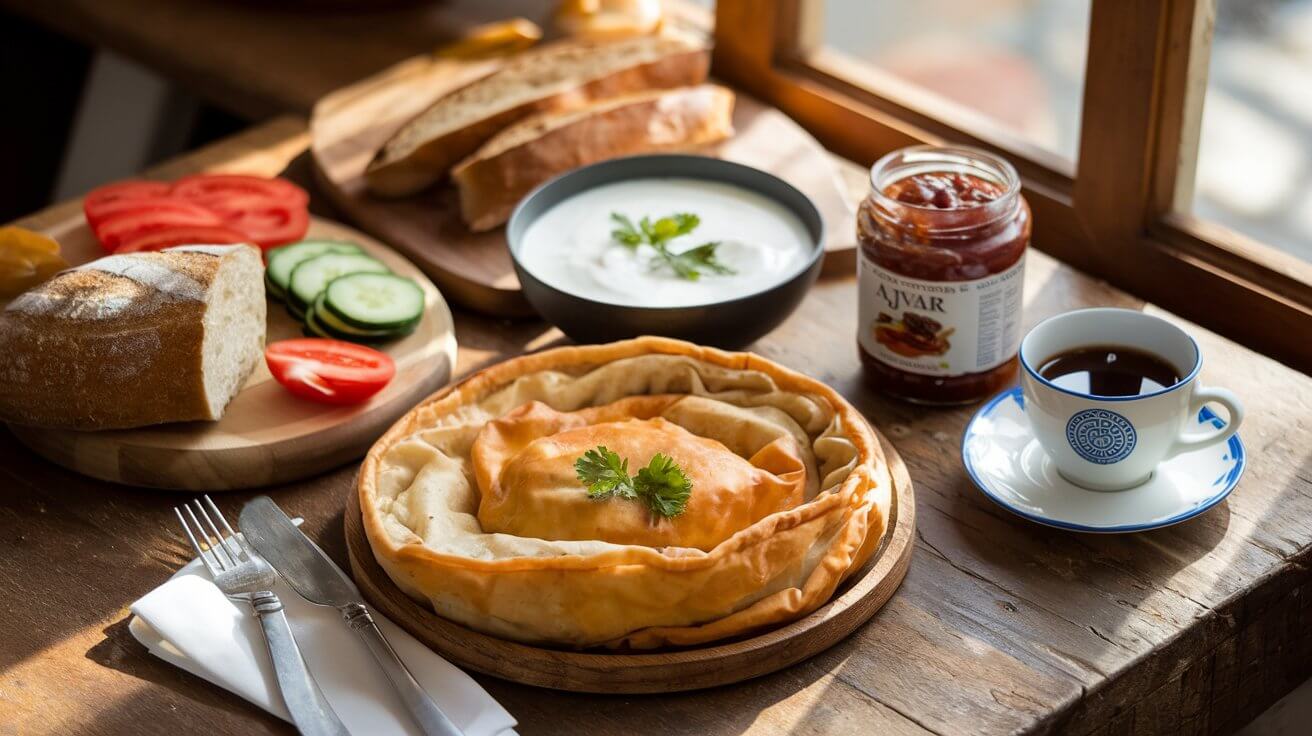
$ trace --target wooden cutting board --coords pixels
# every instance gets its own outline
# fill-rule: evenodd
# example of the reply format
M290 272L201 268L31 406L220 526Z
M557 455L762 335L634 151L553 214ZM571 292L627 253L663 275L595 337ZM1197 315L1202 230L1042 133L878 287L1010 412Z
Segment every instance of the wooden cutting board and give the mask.
M783 669L833 646L868 620L888 601L905 577L915 540L915 495L907 468L890 442L879 434L893 483L886 536L870 561L839 587L829 602L800 620L750 637L706 646L641 652L569 651L531 646L489 636L440 617L402 592L375 560L364 531L357 492L348 493L344 525L352 576L370 604L450 661L470 669L527 685L581 692L612 694L677 692L726 685Z
M415 279L426 292L426 312L416 332L383 348L396 362L397 374L389 385L363 405L336 408L295 398L276 383L262 359L219 422L180 423L102 432L81 432L9 426L18 438L38 454L73 471L120 484L194 491L220 491L277 484L304 478L359 458L398 417L449 380L457 354L451 313L438 290L412 263L366 234L314 216L307 237L354 241L397 274ZM44 231L59 241L64 257L75 266L105 255L79 214ZM280 304L269 301L268 342L302 336L301 325Z
M311 153L318 184L330 201L361 227L413 259L453 301L478 311L501 316L527 316L533 313L520 291L506 245L503 227L488 233L471 233L460 220L457 193L449 183L407 199L381 199L367 194L362 173L374 153L394 131L444 93L491 71L495 62L461 62L424 56L413 58L322 98L311 115ZM734 118L736 136L710 151L715 155L766 170L790 182L814 201L825 220L827 233L825 273L850 272L855 265L854 215L838 171L821 144L783 113L739 93Z

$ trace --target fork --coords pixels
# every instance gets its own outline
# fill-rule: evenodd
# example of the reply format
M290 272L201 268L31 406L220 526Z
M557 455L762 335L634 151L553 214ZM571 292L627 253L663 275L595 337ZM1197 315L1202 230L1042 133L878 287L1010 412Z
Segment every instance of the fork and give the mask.
M248 603L261 624L283 698L294 723L300 732L309 736L350 736L348 732L325 699L305 664L286 618L281 601L271 590L278 577L277 572L241 537L237 535L212 500L205 494L204 505L195 500L174 510L194 550L209 572L215 584L229 599ZM226 537L211 518L210 510L226 532Z

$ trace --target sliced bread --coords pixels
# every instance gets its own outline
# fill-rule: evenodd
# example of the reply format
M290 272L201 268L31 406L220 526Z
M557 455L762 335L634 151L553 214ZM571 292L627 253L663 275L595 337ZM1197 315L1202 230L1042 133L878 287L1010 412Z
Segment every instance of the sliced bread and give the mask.
M598 99L651 89L669 88L698 84L706 79L710 54L702 43L684 36L654 35L608 41L568 40L530 50L510 60L498 70L444 96L397 131L378 151L364 175L371 191L382 196L406 196L421 191L445 176L452 165L458 162L507 125L535 113L576 108Z
M160 252L112 255L66 271L15 299L0 315L0 421L40 427L85 430L126 428L168 422L219 419L261 358L264 344L266 311L260 251L247 245L199 245L174 248Z
M472 231L485 231L504 224L520 199L539 184L563 172L604 159L635 154L689 149L723 140L732 134L733 93L726 88L711 84L667 90L657 90L603 100L583 109L534 115L501 131L451 171L459 192L462 217Z

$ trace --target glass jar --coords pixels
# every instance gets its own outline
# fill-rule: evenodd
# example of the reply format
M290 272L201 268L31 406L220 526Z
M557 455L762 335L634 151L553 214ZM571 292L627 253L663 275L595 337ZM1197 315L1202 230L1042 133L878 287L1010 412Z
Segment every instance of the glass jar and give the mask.
M986 151L965 147L915 146L896 151L880 159L871 169L871 191L857 213L859 313L858 346L868 380L877 390L910 401L929 404L968 404L992 395L1010 383L1016 374L1022 310L1024 255L1031 236L1031 214L1014 167Z

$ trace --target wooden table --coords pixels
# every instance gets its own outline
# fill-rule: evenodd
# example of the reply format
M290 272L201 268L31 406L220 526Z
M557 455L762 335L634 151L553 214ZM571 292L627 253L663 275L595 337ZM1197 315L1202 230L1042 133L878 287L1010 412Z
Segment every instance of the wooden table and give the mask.
M929 410L882 399L863 386L855 349L855 289L851 277L819 282L797 313L754 350L833 384L893 440L910 467L917 489L918 546L906 582L886 607L851 638L807 662L755 681L709 691L658 697L600 697L559 693L479 678L520 721L523 734L774 733L1067 733L1078 734L1223 733L1241 725L1312 672L1312 592L1308 550L1312 540L1312 379L1191 325L1206 357L1202 380L1236 390L1250 410L1243 433L1252 464L1230 500L1191 522L1156 532L1122 536L1083 535L1052 530L1020 520L989 502L970 484L959 459L958 439L973 409ZM127 633L127 605L171 574L189 556L169 512L179 495L110 485L78 477L28 455L6 431L0 436L0 592L7 623L0 641L0 734L190 733L206 722L214 733L289 733L289 728L231 695L152 658ZM165 176L206 168L272 172L300 153L307 144L302 121L283 117L154 171ZM1034 252L1027 273L1027 322L1082 305L1118 305L1162 312ZM308 532L342 563L341 513L357 468L347 467L306 482L268 490L284 508L306 517ZM456 313L461 373L561 338L539 322L507 323ZM75 202L26 218L29 227L61 218ZM233 515L249 493L217 499ZM304 176L302 156L292 173Z

